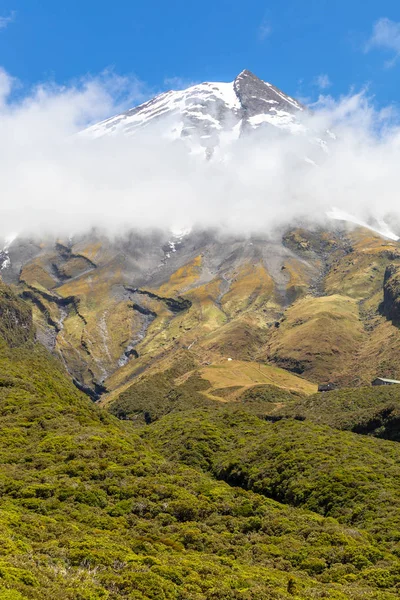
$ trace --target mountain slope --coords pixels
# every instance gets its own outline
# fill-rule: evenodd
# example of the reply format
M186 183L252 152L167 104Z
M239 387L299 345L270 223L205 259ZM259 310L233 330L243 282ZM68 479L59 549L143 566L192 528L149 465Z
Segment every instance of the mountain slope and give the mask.
M209 471L218 478L294 506L301 506L369 531L382 543L396 551L400 529L399 470L400 444L339 431L309 422L287 419L272 423L258 418L242 410L208 408L167 416L145 430L144 437L152 441L166 456Z
M5 282L16 285L19 293L32 305L38 340L61 358L74 383L96 400L113 401L135 382L172 368L183 352L190 351L195 363L191 371L231 360L243 361L255 370L263 363L291 371L315 384L332 381L340 385L366 385L376 376L400 377L400 331L396 322L397 284L396 274L400 263L400 246L397 236L379 220L367 224L336 209L331 212L332 220L318 226L309 221L275 231L250 235L198 228L182 232L133 230L114 238L96 229L67 239L4 239L1 273ZM282 136L297 157L295 137L298 133L320 153L326 146L315 133L304 128L308 111L294 99L245 70L231 83L202 83L181 91L169 92L83 132L96 144L92 137L104 137L105 147L113 135L128 136L154 132L156 141L165 136L169 144L183 143L202 155L201 161L189 159L194 166L222 150L222 163L230 158L224 152L224 144L234 144L256 129L266 144ZM221 379L224 398L235 398L226 391ZM157 165L152 165L152 174L157 175Z
M339 600L369 598L377 600L391 600L397 597L395 586L399 560L362 532L306 511L290 508L257 494L216 481L209 475L164 458L146 441L141 440L129 424L117 420L95 406L71 384L63 372L62 366L41 347L28 341L14 349L0 339L0 367L8 376L8 382L0 387L0 483L2 501L0 521L2 527L0 597L5 600L44 600L63 597L67 600L139 599L192 600L247 600L325 597ZM20 300L16 303L25 311L26 305ZM15 324L14 333L19 337L19 325Z
M27 239L22 236L5 243L0 256L2 278L13 287L0 286L0 600L133 600L276 600L324 598L335 600L395 600L400 591L399 412L396 389L377 391L363 388L340 390L329 396L316 395L317 383L331 381L340 386L365 385L376 375L400 377L399 281L400 249L398 238L379 224L351 227L341 220L323 227L305 223L271 234L244 235L197 229L178 234L167 231L134 231L112 238L96 230L66 239ZM83 135L139 135L148 129L210 159L255 128L272 136L302 135L321 152L325 142L303 127L304 107L272 86L243 71L232 84L202 84L184 91L168 93L95 127Z
M270 412L271 419L283 417L309 420L315 423L328 425L335 428L351 431L358 433L396 441L400 441L400 391L397 386L380 386L378 387L362 387L357 389L347 388L332 391L328 394L320 394L312 395L306 398L297 399L289 404L281 406L276 411L274 406Z
M92 232L78 239L40 242L18 239L8 249L10 263L2 272L3 279L16 285L18 291L32 306L39 340L61 357L68 371L77 384L96 399L111 391L113 399L140 378L169 368L182 352L190 350L196 363L191 369L219 363L230 358L255 364L271 362L319 384L331 380L342 385L366 385L376 376L400 377L400 331L396 324L381 314L386 268L400 264L400 245L362 228L348 231L344 225L334 230L293 229L285 232L282 238L224 236L216 232L195 230L177 239L167 232L137 233L113 240Z

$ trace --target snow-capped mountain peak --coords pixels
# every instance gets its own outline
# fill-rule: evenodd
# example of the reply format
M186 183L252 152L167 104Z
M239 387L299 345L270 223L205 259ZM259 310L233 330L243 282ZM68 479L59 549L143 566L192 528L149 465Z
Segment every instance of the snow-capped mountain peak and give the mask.
M94 137L110 135L132 135L150 126L157 126L163 137L174 140L182 139L193 153L201 152L210 157L214 152L215 148L240 137L245 131L267 126L271 126L294 133L300 133L305 130L298 117L305 108L295 100L271 84L260 79L248 70L244 70L231 83L215 82L206 82L192 86L184 90L165 92L146 102L123 113L91 127L84 132Z

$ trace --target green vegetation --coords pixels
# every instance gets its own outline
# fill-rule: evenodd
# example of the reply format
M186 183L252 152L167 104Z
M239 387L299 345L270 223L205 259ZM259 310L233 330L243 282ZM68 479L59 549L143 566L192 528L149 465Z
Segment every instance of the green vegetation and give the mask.
M272 414L275 419L279 416L296 418L303 420L307 419L315 423L328 425L336 428L396 441L400 441L400 385L389 386L369 387L355 389L351 388L316 394L311 396L298 399L294 402L286 404Z
M222 400L228 400L227 410L239 410L243 409L263 419L283 403L289 403L289 407L293 406L295 401L304 397L300 394L270 385L257 385L247 388L236 386L213 389L211 397L209 393L211 383L201 377L197 370L190 371L187 378L185 371L193 366L189 361L181 360L178 364L163 372L157 372L135 383L108 405L110 413L122 420L128 420L137 425L149 424L171 413L186 411L195 408L220 407ZM232 401L233 396L236 400Z
M34 332L32 321L31 309L25 303L21 302L13 291L8 287L0 282L0 336L8 345L16 347L33 340Z
M316 386L300 378L275 367L242 361L231 361L196 369L196 362L186 353L180 353L179 360L166 370L145 376L130 386L114 400L107 405L110 412L120 419L127 419L139 424L154 422L161 417L171 413L186 411L192 408L217 407L223 402L228 402L234 411L246 404L248 410L262 417L284 402L293 401L304 396L302 392L315 390ZM267 384L257 385L256 381L272 381L287 387L291 390Z
M175 382L178 377L193 369L194 363L186 357L182 357L177 364L163 372L153 374L132 385L124 392L109 407L110 412L120 419L128 419L140 424L152 422L167 414L192 408L208 406L215 403L200 393L209 388L210 384L195 373L182 384L178 386Z
M287 504L304 507L323 515L336 518L341 522L367 530L388 548L397 552L400 538L400 444L340 431L308 422L284 419L275 423L264 421L246 412L221 409L194 411L166 417L147 430L145 434L167 457L210 472L217 478L253 491Z
M265 414L267 402L273 403L272 408L283 401L293 400L316 391L317 386L304 379L273 366L247 361L225 360L209 366L199 367L188 352L180 352L178 359L166 370L144 375L140 380L132 384L114 399L105 403L111 413L121 419L129 419L137 423L152 422L169 413L208 406L217 406L222 402L228 402L237 405L246 402L259 403L261 414Z
M247 389L240 395L238 399L240 403L249 404L249 403L258 404L265 406L266 403L270 403L274 405L284 403L296 401L304 397L302 394L280 388L273 385L258 385Z
M119 420L91 402L74 387L65 374L63 365L32 341L32 327L27 306L6 289L0 300L2 314L19 316L6 322L6 333L0 341L0 600L236 600L306 600L324 598L335 600L396 600L400 590L399 523L400 445L287 418L273 424L256 416L305 401L301 396L265 384L242 390L235 403L212 401L202 393L209 383L199 376L189 359L126 390L130 420ZM156 420L147 426L140 424L145 412L153 412Z
M243 598L247 599L290 598L296 589L297 598L325 597L332 598L396 598L398 560L361 532L341 526L332 519L284 506L262 496L216 481L209 475L163 458L133 433L128 423L120 422L92 405L65 379L61 367L40 348L13 350L3 347L0 359L0 369L14 380L0 390L0 475L2 536L0 570L0 598L46 599L56 597L91 600L106 598L196 599Z

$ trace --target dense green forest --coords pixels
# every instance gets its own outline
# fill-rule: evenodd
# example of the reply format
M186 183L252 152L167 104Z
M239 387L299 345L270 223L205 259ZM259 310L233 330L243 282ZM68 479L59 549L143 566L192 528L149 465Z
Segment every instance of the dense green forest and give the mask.
M307 419L319 424L324 424L340 429L391 440L400 441L400 393L397 386L384 386L380 387L351 388L336 390L326 394L318 394L305 398L300 399L296 402L286 404L278 413L283 417L289 417L303 420Z
M0 310L5 329L0 330L0 600L78 599L225 600L309 599L318 598L395 600L400 591L399 506L400 446L395 442L366 436L288 417L275 422L265 419L275 399L284 407L301 404L304 399L269 388L247 395L231 405L208 402L199 407L197 385L189 384L192 400L186 410L181 396L177 410L161 411L152 422L121 420L95 405L72 385L61 364L33 341L31 320L24 304L7 289L1 289ZM143 400L145 409L146 391L142 389Z

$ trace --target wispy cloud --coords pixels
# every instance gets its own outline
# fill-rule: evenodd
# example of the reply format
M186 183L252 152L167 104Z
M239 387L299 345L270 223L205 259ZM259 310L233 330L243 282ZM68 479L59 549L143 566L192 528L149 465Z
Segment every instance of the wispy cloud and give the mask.
M12 93L14 78L0 67L0 163L3 167L0 182L0 237L14 231L36 234L50 232L54 235L68 236L97 227L105 227L109 232L118 234L131 228L168 228L177 226L176 215L179 215L180 226L223 227L225 231L267 233L300 221L323 222L325 213L334 207L364 221L371 215L380 220L390 213L391 223L400 221L398 197L400 152L400 122L391 109L376 111L365 94L359 93L336 101L330 96L321 97L312 110L299 113L299 125L305 128L302 135L279 135L279 128L261 128L238 138L227 135L215 159L204 160L204 145L198 153L190 153L190 148L200 148L201 141L194 132L187 146L183 136L171 143L171 127L177 127L169 114L131 132L126 126L127 135L106 125L81 135L75 135L86 125L120 112L125 100L141 99L148 87L134 77L122 77L110 72L62 86L50 81L18 95ZM330 152L324 153L318 140L326 140ZM327 130L336 132L336 141L331 140ZM234 124L226 122L227 133ZM319 167L311 167L311 160ZM96 135L103 130L107 135Z
M272 34L272 27L271 22L267 19L263 19L263 20L258 30L258 36L260 41L263 41Z
M326 74L321 74L314 78L314 83L318 88L322 90L326 90L327 88L331 87L332 83L328 75Z
M174 76L172 77L168 77L164 78L164 85L170 89L177 90L183 90L196 84L200 82L194 80L178 76Z
M380 18L374 25L372 34L365 48L366 53L372 49L377 48L387 50L394 54L392 58L384 64L387 67L393 67L399 58L400 56L400 22L396 22L386 18Z
M17 12L13 11L7 16L0 16L0 30L3 29L7 28L9 24L13 22L15 19L16 13Z

